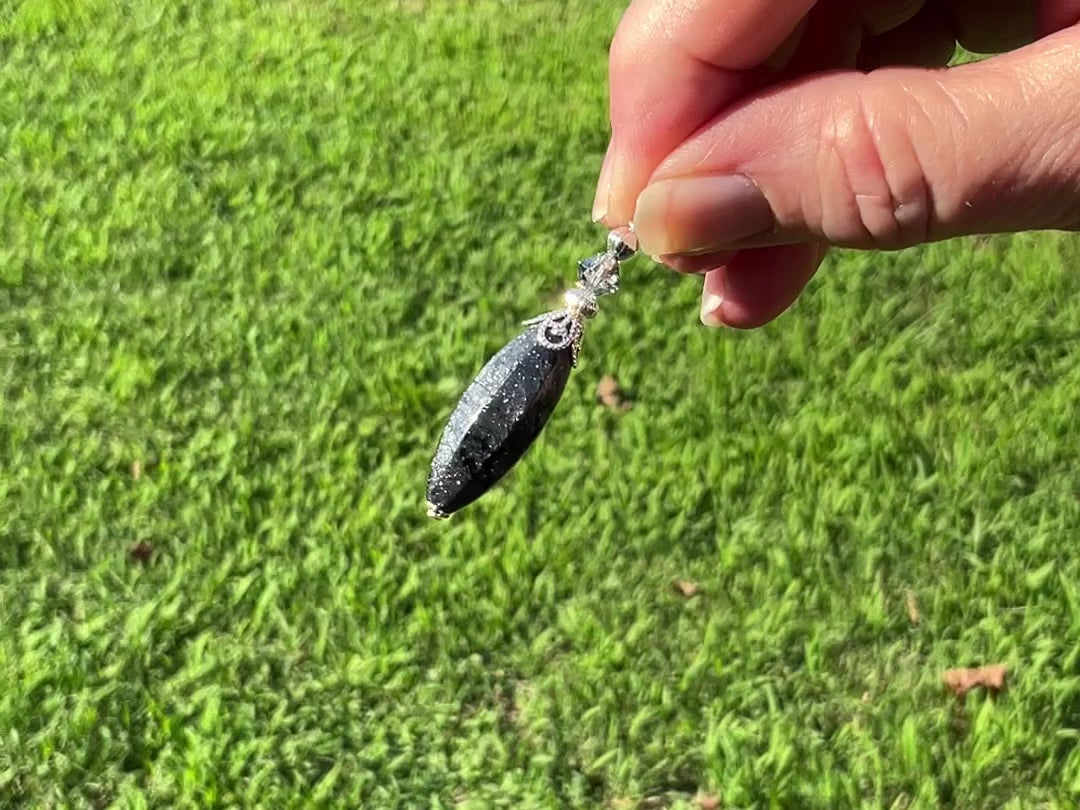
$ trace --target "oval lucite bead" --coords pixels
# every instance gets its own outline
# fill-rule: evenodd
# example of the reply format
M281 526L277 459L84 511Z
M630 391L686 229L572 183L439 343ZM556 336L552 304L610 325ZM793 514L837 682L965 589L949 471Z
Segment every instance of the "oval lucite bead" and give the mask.
M442 519L475 501L501 480L521 458L540 434L562 395L574 363L574 347L554 349L542 343L543 322L530 327L492 357L467 389L448 421L436 450L427 485L428 515Z

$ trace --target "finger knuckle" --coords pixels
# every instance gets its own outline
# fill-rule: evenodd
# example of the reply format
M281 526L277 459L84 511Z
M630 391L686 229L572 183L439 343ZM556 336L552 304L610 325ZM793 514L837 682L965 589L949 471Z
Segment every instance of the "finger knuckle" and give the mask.
M875 97L868 87L856 87L822 118L819 176L826 177L833 186L823 196L821 228L830 241L842 245L865 245L883 249L897 249L927 241L930 216L929 200L925 175L904 121L892 103Z

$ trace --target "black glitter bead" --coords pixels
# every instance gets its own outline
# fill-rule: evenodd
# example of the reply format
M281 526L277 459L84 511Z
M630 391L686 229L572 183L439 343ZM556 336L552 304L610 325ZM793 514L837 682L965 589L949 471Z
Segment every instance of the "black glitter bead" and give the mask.
M573 365L573 348L551 349L541 344L538 338L542 323L531 327L509 343L488 362L466 391L449 419L435 453L427 486L428 511L434 517L446 517L475 501L495 485L519 461L541 432L563 393Z

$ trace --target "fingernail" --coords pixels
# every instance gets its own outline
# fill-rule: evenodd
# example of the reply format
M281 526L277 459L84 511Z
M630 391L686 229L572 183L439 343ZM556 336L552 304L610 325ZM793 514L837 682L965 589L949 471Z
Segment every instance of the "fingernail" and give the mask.
M649 254L666 254L702 253L737 247L739 240L758 235L774 227L774 217L768 202L752 181L741 175L720 175L662 180L647 186L638 198L634 219L640 246Z
M700 319L703 325L714 328L724 325L720 318L720 313L724 300L722 296L714 293L704 292L702 296L700 315Z
M638 191L647 178L638 178L633 164L625 149L612 149L612 158L608 176L609 189L607 217L608 222L619 222L634 221L636 231L636 223L633 209Z
M603 160L598 178L597 187L592 208L592 222L599 222L607 215L608 201L610 196L611 180L610 181L613 159L612 141L610 141Z
M724 325L721 319L721 311L724 303L723 286L723 276L721 272L709 272L704 280L700 308L700 320L703 325L712 328L720 327Z

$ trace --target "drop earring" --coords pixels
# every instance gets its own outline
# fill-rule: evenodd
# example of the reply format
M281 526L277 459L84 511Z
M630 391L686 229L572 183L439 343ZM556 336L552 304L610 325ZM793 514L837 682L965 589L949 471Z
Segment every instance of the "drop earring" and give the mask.
M525 454L544 428L559 401L578 358L586 322L597 314L599 298L618 292L621 265L636 254L636 240L632 225L609 232L606 250L578 262L578 284L564 294L564 307L525 321L526 330L495 354L466 389L446 424L433 459L427 485L427 512L430 517L443 519L469 505L495 486Z

